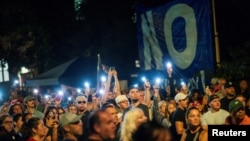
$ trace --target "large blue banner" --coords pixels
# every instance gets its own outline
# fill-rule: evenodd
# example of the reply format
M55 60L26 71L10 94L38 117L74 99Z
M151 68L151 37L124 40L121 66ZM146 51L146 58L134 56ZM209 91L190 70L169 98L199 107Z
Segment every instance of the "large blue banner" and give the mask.
M165 65L168 60L172 62L174 71L180 79L188 80L189 83L194 83L198 88L198 81L203 81L202 83L203 89L205 86L204 82L205 78L204 73L208 70L213 71L214 67L214 53L212 37L212 13L210 0L173 0L164 5L152 8L146 8L141 5L137 5L137 26L139 54L141 67L142 71L151 71L153 70L158 71L167 70Z

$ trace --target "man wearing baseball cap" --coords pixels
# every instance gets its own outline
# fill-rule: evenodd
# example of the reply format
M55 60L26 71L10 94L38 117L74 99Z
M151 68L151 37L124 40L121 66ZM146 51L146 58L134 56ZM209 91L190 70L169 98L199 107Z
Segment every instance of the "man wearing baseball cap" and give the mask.
M83 134L83 128L82 124L83 124L81 120L82 116L83 115L78 115L67 112L68 113L63 114L61 118L59 123L62 129L64 137L63 141L78 141L78 137Z
M246 114L245 112L245 108L242 102L238 100L232 100L229 105L229 108L230 116L227 117L225 123L228 125L250 125L250 119Z
M227 82L224 86L224 87L226 91L226 95L222 98L221 98L220 102L221 100L221 108L225 110L229 111L229 104L235 97L235 87L232 82L228 81L230 82Z
M171 126L172 125L170 129L173 134L173 140L175 141L179 141L181 138L183 131L184 133L186 128L187 130L187 127L185 117L186 109L188 106L188 95L181 92L180 92L176 94L175 98L174 98L177 104L177 108L174 112L172 116L171 122Z
M223 109L221 109L220 97L217 95L214 94L210 95L208 99L208 103L210 107L209 111L208 111L202 115L202 125L204 129L208 129L208 125L223 125L225 123L225 119L226 119L228 115L229 117L229 112Z

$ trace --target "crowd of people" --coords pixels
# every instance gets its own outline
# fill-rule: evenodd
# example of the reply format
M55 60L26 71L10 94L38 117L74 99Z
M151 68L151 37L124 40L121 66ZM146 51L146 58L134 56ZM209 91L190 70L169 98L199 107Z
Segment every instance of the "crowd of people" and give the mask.
M213 78L211 81L211 86L204 91L197 89L190 89L185 85L178 85L172 84L171 77L171 70L168 70L169 80L169 85L163 88L156 84L151 84L150 81L145 81L141 87L135 86L130 86L125 93L121 91L116 69L107 71L107 79L103 84L104 94L100 95L97 91L93 92L87 87L82 94L70 94L62 96L54 95L53 98L41 100L41 94L27 94L23 97L16 94L16 98L12 96L10 100L2 105L0 109L0 140L7 141L195 141L207 141L209 125L250 125L250 92L247 80L241 80L237 87L224 78ZM111 81L114 81L114 85L112 85Z

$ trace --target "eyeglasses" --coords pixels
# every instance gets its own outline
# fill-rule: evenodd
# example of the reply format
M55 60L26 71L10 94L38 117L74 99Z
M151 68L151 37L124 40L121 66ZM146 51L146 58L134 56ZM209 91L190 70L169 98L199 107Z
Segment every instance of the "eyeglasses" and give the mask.
M82 121L80 120L78 120L78 121L70 123L71 124L77 125L78 124Z
M78 104L82 104L80 103L86 104L86 101L78 101Z

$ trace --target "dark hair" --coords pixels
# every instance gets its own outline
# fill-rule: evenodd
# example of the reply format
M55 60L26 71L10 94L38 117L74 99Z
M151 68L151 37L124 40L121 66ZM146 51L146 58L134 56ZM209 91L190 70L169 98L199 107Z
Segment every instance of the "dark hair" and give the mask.
M47 119L49 115L50 116L54 119L56 118L53 111L54 108L57 112L57 115L59 113L57 107L53 106L49 106L44 115L44 119L43 120L46 126L47 122L46 124L46 117ZM52 113L54 115L51 115L51 111ZM58 120L58 119L57 118L57 120Z
M13 110L14 106L19 105L21 107L22 111L22 113L24 113L24 109L22 105L20 104L12 104L14 105L10 105L8 113L9 113L9 115L13 116L14 114Z
M109 102L105 102L107 103L102 104L101 108L104 112L107 108L111 108L109 107L113 108L114 107L115 108L114 104Z
M137 129L132 135L132 137L133 141L157 141L160 136L158 136L164 132L169 131L169 129L165 127L161 124L154 120L151 121L149 121L140 125ZM171 136L170 131L168 135L170 136L171 139Z
M187 109L185 114L186 118L190 113L192 110L198 110L199 112L199 109L195 107L191 107Z
M13 121L16 122L17 122L20 117L24 117L23 116L22 114L17 114L13 116L11 117L13 117Z
M27 122L26 119L26 118L28 115L32 115L32 113L24 113L23 116L23 120L22 118L23 122Z
M104 113L104 111L99 109L99 110L94 111L89 115L88 122L88 126L87 124L89 131L89 133L96 133L95 128L94 130L94 126L97 124L100 124L100 114Z
M4 121L7 117L11 117L11 115L5 114L3 115L1 115L0 118L0 125L2 125Z
M26 140L30 137L32 136L32 130L33 128L37 129L38 124L39 120L43 120L37 117L32 117L32 118L27 121L29 122L24 122L21 128L20 133L21 133L24 140Z

